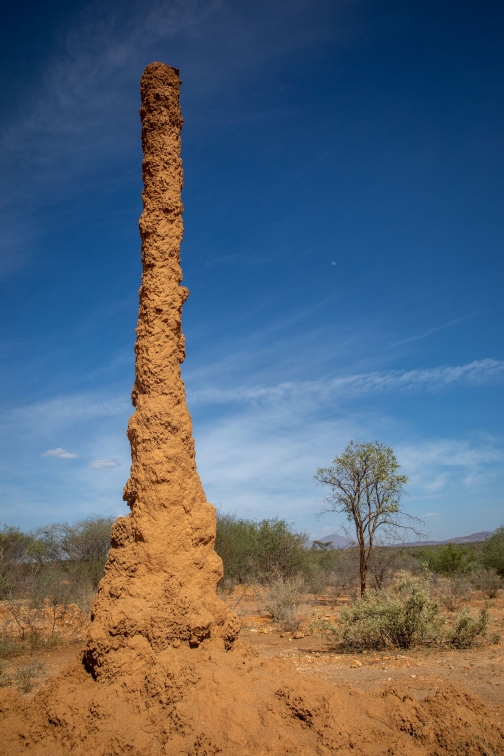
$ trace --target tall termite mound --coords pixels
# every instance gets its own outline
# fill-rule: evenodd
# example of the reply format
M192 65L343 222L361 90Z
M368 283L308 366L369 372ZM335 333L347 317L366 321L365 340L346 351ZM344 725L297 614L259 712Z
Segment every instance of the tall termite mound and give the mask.
M206 501L196 469L190 420L180 370L184 350L180 313L188 292L183 286L179 258L182 229L179 81L178 70L154 62L141 77L144 209L140 222L143 268L136 350L136 379L133 393L134 413L127 428L132 450L131 476L123 493L131 508L129 517L120 517L113 528L110 554L94 605L85 654L48 682L31 700L10 688L0 688L0 756L201 756L332 756L336 754L358 756L448 756L455 753L482 754L483 743L495 753L504 753L504 734L482 702L453 686L438 685L414 698L407 688L392 683L384 689L364 693L356 689L343 689L296 673L291 660L265 659L238 638L238 618L216 596L216 586L223 569L214 551L215 511Z
M186 355L181 325L182 307L189 293L181 283L180 248L183 232L181 191L183 184L181 153L181 130L183 122L179 101L180 81L177 70L157 62L147 67L141 79L141 107L143 159L143 210L140 220L143 268L136 345L136 378L131 399L136 409L127 426L132 456L131 475L123 491L132 515L118 519L112 530L112 547L95 602L85 657L86 664L96 677L118 674L131 666L131 654L152 661L152 655L169 646L198 645L205 639L221 638L228 649L238 635L239 621L216 596L216 586L222 575L222 562L215 552L215 509L207 502L196 468L192 428L180 366Z

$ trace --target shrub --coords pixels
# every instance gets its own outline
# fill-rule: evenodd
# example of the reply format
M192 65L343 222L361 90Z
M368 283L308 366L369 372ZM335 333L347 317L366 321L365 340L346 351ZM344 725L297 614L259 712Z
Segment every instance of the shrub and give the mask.
M232 515L218 513L215 549L223 561L225 580L231 579L237 582L250 582L254 580L261 583L267 583L278 577L289 578L299 573L306 559L306 550L304 546L306 534L294 533L286 521L275 518L256 521L239 519Z
M249 582L252 566L251 562L254 548L254 533L255 525L253 521L240 519L230 514L223 514L218 512L215 546L216 551L223 561L224 573L224 579L228 584Z
M325 593L333 581L335 574L339 572L342 559L343 551L338 549L330 548L317 548L312 546L312 548L305 551L301 571L305 584L305 588L306 592L318 595Z
M278 577L286 579L292 578L299 573L306 558L306 551L304 547L307 535L303 533L294 533L285 521L272 518L255 523L254 538L253 567L256 578L261 582L268 582Z
M478 617L475 617L466 609L459 613L456 617L452 628L448 635L449 643L457 648L467 648L473 646L478 639L485 636L490 619L488 607L486 604L480 611Z
M408 569L412 571L417 567L417 562L406 550L398 548L382 546L383 547L375 547L371 559L369 570L371 576L373 587L377 590L382 590L390 587L395 574L401 569Z
M504 525L495 530L491 538L486 541L482 550L481 561L484 567L495 570L500 576L504 578Z
M327 584L330 595L334 598L343 595L355 595L359 589L360 585L359 566L359 553L357 549L348 549L340 550L338 556L338 561L334 569L328 572Z
M4 687L9 685L11 681L9 676L5 670L5 668L4 664L0 661L0 687Z
M472 592L472 584L462 575L455 575L453 578L444 580L439 583L436 589L436 596L442 604L449 612L453 612L460 608L460 605L471 598Z
M416 555L419 560L427 562L430 571L443 574L449 576L469 570L475 566L477 560L473 549L469 547L454 543L450 543L442 546L427 547L417 550Z
M438 605L429 598L430 578L425 572L418 578L401 575L394 583L391 590L381 592L372 590L368 591L349 608L342 612L340 628L326 621L315 623L326 636L340 637L347 646L364 649L383 649L392 647L407 648L420 643L433 642L439 635L445 620L439 615Z
M34 681L39 674L44 670L45 665L40 662L32 662L28 664L20 666L17 670L15 675L19 691L25 693L31 692L34 686Z
M40 558L46 562L62 562L79 564L81 573L86 573L88 578L96 588L102 576L110 545L110 534L114 519L97 516L87 518L72 525L67 523L58 523L38 529L35 533L36 538L35 545L31 547L35 556L40 553Z
M471 574L471 581L475 588L481 591L486 598L490 599L496 597L499 591L503 586L503 579L497 572L495 569L487 569L483 567L480 567Z
M32 541L32 537L24 533L18 528L10 526L4 525L0 531L0 566L15 562L21 561L24 557L27 549Z
M408 648L419 643L424 643L435 639L443 623L436 603L430 600L428 590L422 583L412 583L408 596L403 597L401 589L395 594L375 592L371 593L352 607L343 612L343 640L350 645L360 645L364 647L384 648L391 647Z
M265 607L271 615L273 619L281 624L283 630L293 632L297 630L304 616L299 612L299 608L302 601L303 581L299 576L292 578L278 578L272 581L264 591Z

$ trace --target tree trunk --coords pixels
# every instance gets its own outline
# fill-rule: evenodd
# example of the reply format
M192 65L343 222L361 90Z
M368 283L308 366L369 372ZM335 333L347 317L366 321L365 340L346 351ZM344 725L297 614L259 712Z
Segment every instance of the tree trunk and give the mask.
M362 598L366 590L367 576L367 565L366 561L365 548L363 544L360 545L360 594Z

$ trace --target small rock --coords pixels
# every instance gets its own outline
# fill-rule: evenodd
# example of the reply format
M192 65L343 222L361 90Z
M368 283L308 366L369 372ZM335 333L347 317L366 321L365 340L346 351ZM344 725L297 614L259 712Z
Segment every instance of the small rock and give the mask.
M294 638L292 639L301 639L305 637L304 634L304 633L297 631L299 632L295 632L292 637Z
M354 668L358 668L362 666L362 664L361 662L357 660L353 660L351 664L351 667Z

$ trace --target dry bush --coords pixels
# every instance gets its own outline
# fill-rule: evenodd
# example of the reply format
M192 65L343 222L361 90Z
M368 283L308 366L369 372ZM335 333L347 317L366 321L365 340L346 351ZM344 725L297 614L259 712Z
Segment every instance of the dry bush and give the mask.
M266 610L270 613L274 621L278 622L284 631L288 631L292 632L296 631L301 623L306 617L305 613L300 612L300 608L302 604L304 584L302 578L298 577L286 578L279 577L271 581L263 593Z
M28 664L20 666L17 670L15 676L18 689L23 693L29 693L33 688L35 683L35 679L42 673L45 667L44 663L35 661Z
M2 602L2 622L0 628L0 657L9 657L20 653L33 651L42 648L48 648L79 639L87 626L89 619L75 604L56 604L49 601L40 606L33 607L29 602L21 600Z
M339 551L339 558L336 568L328 573L327 578L327 590L334 602L337 597L344 596L356 596L359 588L359 556L356 549L345 549Z
M503 588L504 582L502 578L495 569L488 569L481 567L473 572L471 576L471 582L476 589L480 590L485 597L489 599L494 598L498 595L499 590Z
M326 593L328 585L331 579L331 573L326 569L316 564L308 564L303 571L303 575L305 590L306 592L315 596L320 596Z
M472 593L473 587L470 581L465 577L461 575L456 575L452 578L439 580L436 587L435 592L436 597L448 612L454 612L458 610L464 602L470 600Z
M4 663L0 661L0 688L5 686L10 685L10 678L5 669Z

